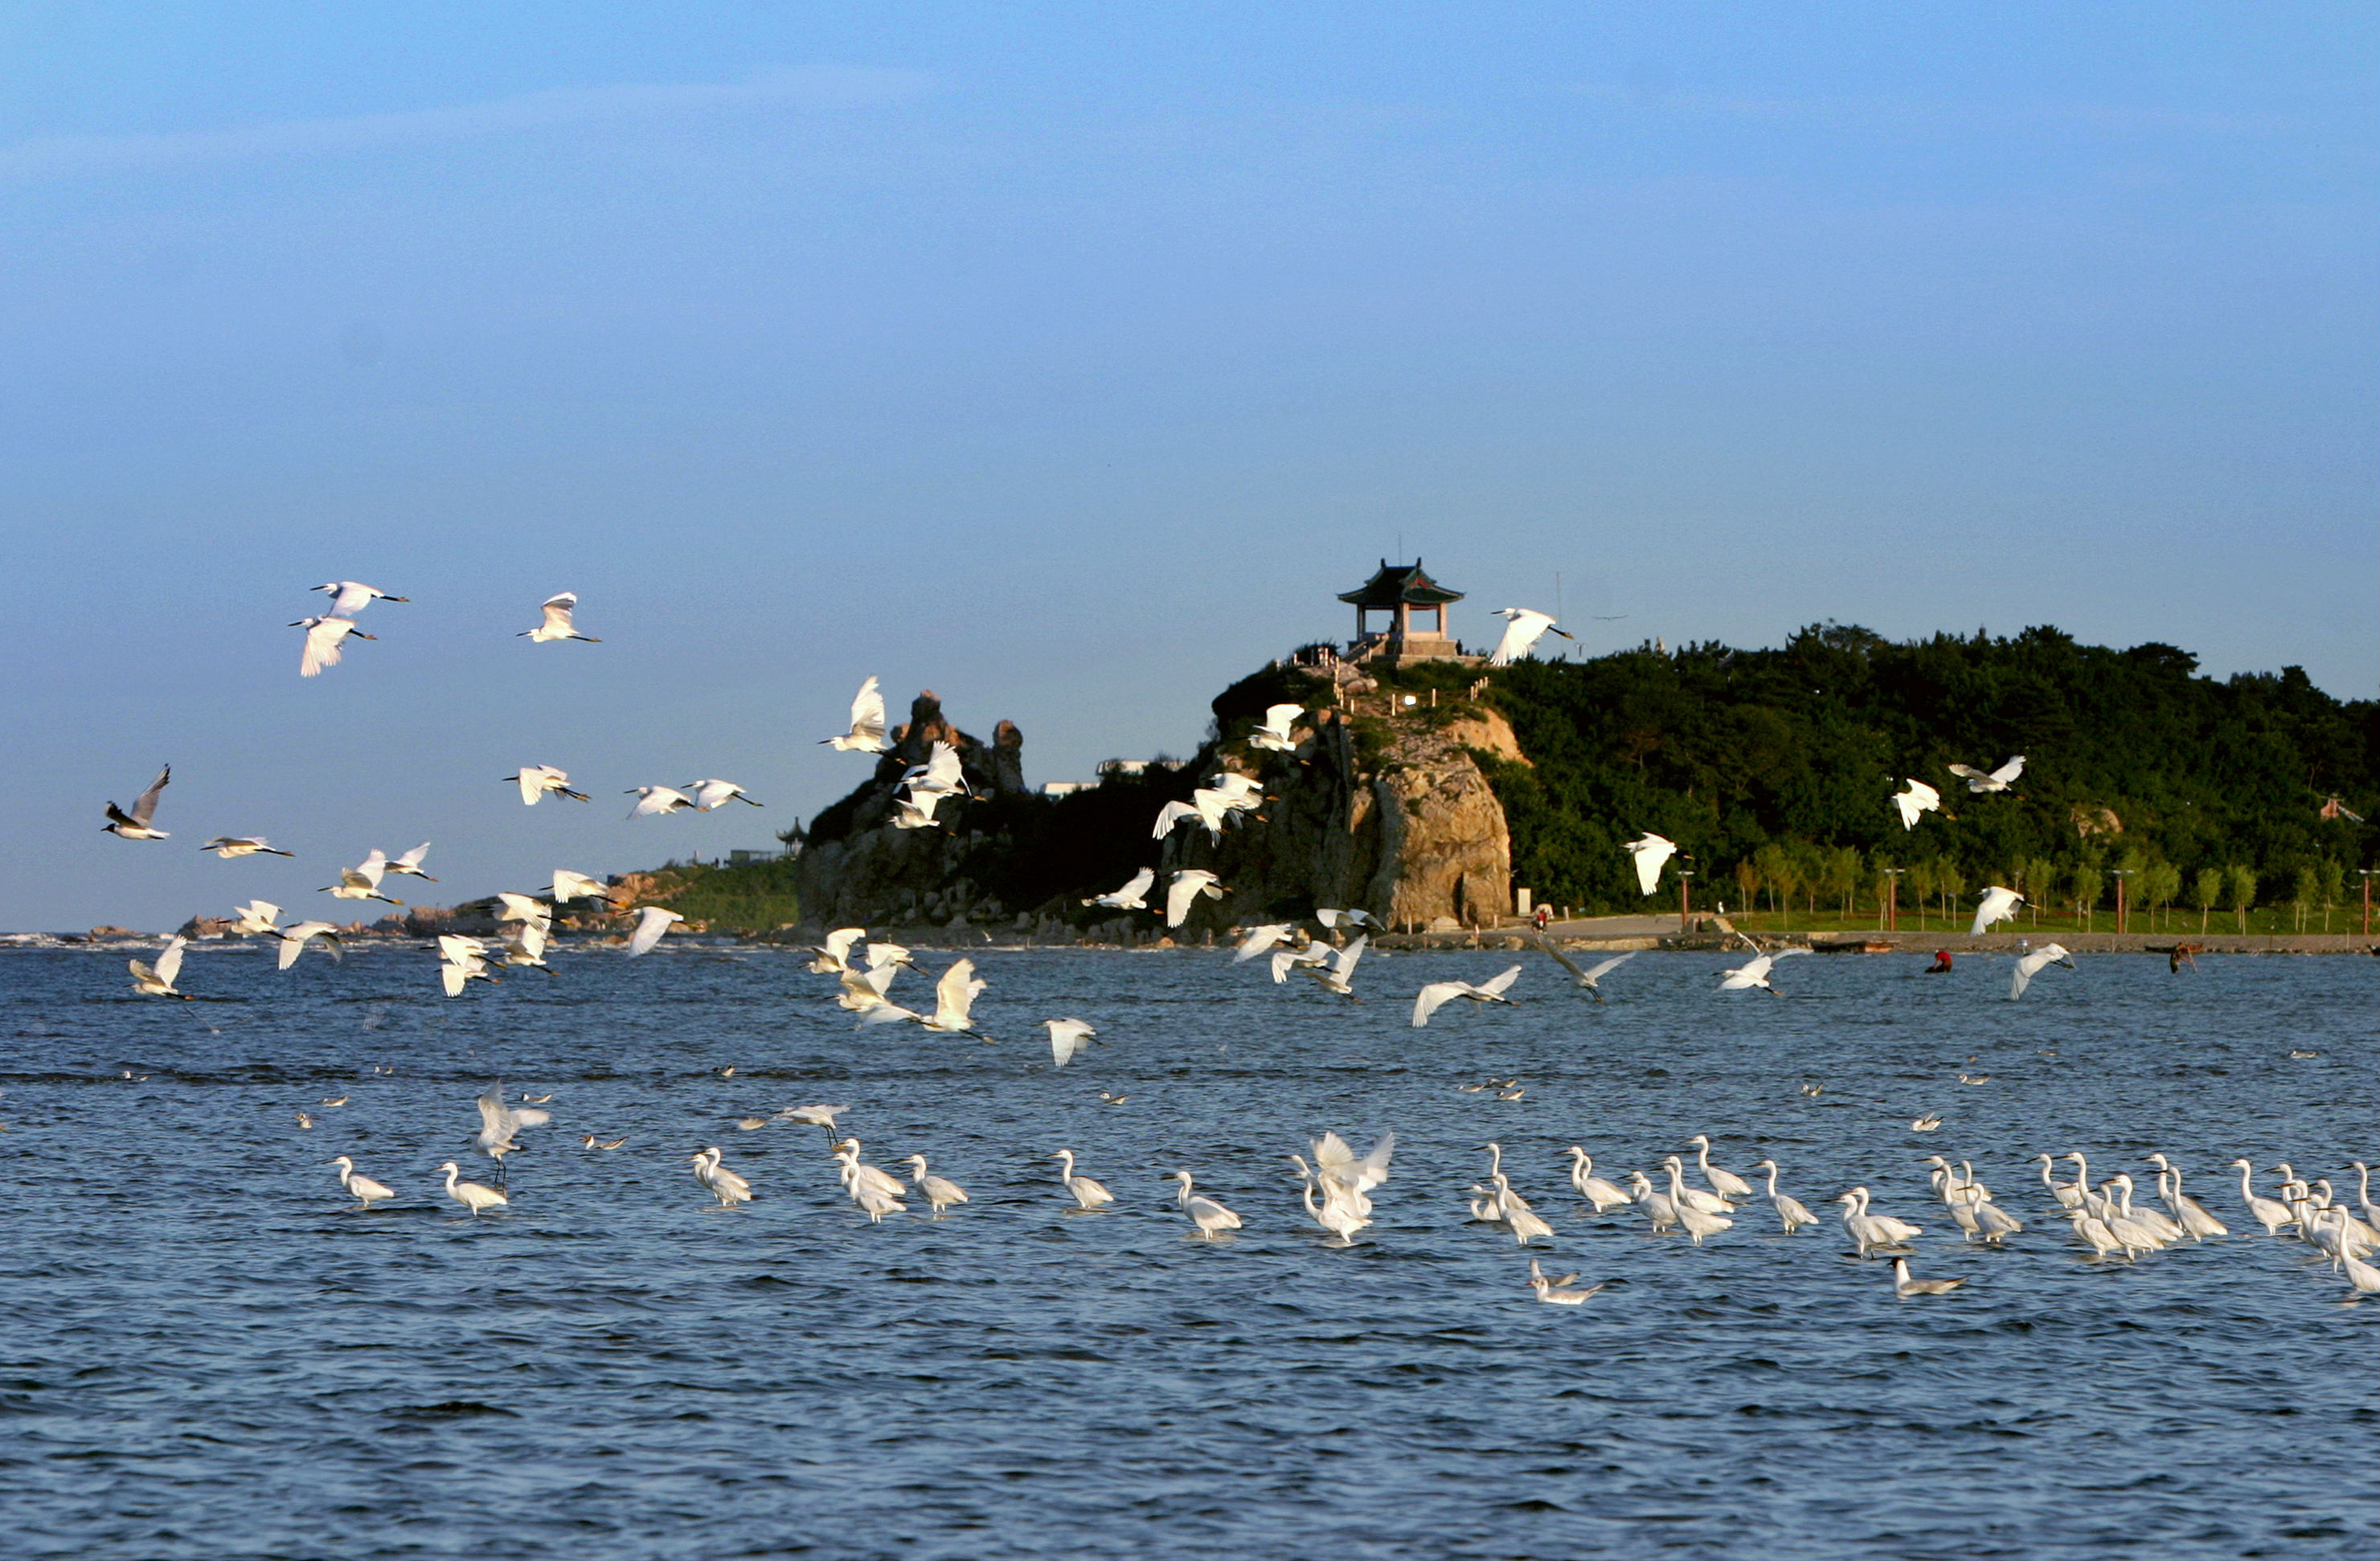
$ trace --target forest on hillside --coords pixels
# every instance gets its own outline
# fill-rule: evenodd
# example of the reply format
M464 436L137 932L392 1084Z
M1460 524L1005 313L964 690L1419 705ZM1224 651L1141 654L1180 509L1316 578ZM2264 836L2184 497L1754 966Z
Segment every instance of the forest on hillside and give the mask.
M1800 631L1780 650L1745 650L1708 643L1664 652L1646 647L1579 662L1527 662L1497 673L1486 699L1510 719L1531 762L1488 765L1512 833L1514 874L1544 902L1617 911L1644 906L1621 842L1649 828L1694 856L1699 903L1792 904L1847 912L1875 903L1885 869L1901 869L1899 898L1952 901L2001 883L2045 905L2090 909L2112 898L2112 874L2127 872L2131 904L2222 910L2285 902L2303 918L2361 893L2354 870L2374 866L2374 814L2380 807L2380 705L2333 699L2295 668L2218 680L2199 676L2190 652L2156 642L2121 650L2082 645L2053 628L1895 643L1861 628L1828 624ZM1973 796L1945 766L1956 761L1987 770L2020 753L2027 763L2011 792ZM1943 810L1905 831L1888 800L1912 777L1940 789Z

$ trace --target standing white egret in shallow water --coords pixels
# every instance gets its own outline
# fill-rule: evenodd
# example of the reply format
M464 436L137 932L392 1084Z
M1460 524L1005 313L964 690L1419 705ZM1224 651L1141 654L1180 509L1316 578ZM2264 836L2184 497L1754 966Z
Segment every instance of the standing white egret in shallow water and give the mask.
M1203 1239L1211 1240L1218 1231L1237 1230L1243 1228L1241 1217L1211 1197L1193 1192L1193 1177L1185 1170L1178 1170L1163 1179L1179 1181L1176 1201L1197 1228Z
M154 829L152 823L162 791L170 783L171 766L164 766L147 789L140 795L128 814L111 800L106 805L105 813L110 822L101 832L116 834L120 838L140 840L170 838L169 832Z
M914 1166L913 1187L928 1201L931 1213L938 1216L950 1205L970 1201L967 1193L956 1184L941 1177L929 1174L927 1157L921 1153L906 1157L904 1163Z
M1092 1026L1079 1019L1064 1018L1042 1021L1049 1033L1053 1055L1053 1066L1062 1067L1077 1053L1097 1037Z
M506 781L517 783L524 804L533 806L546 794L552 793L584 802L589 799L588 795L569 788L567 773L554 766L539 764L522 767L514 776L502 777Z
M1747 1182L1733 1173L1712 1165L1710 1162L1710 1140L1707 1135L1697 1134L1687 1141L1698 1150L1698 1165L1711 1189L1719 1195L1730 1200L1749 1200L1754 1190Z
M1674 855L1681 854L1675 843L1648 831L1642 837L1622 845L1633 858L1642 894L1649 896L1657 891L1662 866Z
M672 926L686 920L683 915L660 907L647 906L638 909L638 921L631 935L627 952L630 957L640 957L649 953L659 945Z
M1515 981L1524 968L1517 963L1488 982L1476 984L1457 981L1426 984L1417 994L1409 1021L1414 1029L1426 1026L1434 1013L1448 1002L1460 999L1485 1004L1513 1004L1502 994Z
M1537 936L1539 946L1572 976L1574 985L1590 993L1598 1003L1605 1001L1599 987L1601 978L1635 957L1635 950L1599 962L1591 968L1582 968L1541 933Z
M2015 964L2009 996L2010 1000L2019 999L2027 989L2032 980L2041 970L2053 963L2060 964L2070 970L2075 968L2070 954L2058 944L2052 943L2022 956Z
M2022 774L2025 762L2023 754L2011 757L1997 769L1988 773L1962 763L1952 763L1945 766L1950 773L1964 779L1971 794L2007 792Z
M1755 1165L1755 1169L1765 1169L1767 1176L1767 1196L1780 1220L1785 1234L1791 1235L1803 1226L1815 1225L1818 1221L1799 1201L1777 1189L1779 1168L1773 1159L1765 1159Z
M2012 890L2000 886L1987 886L1979 899L1971 930L1971 935L1981 935L1994 923L2013 919L2017 907L2024 903L2023 897Z
M1262 723L1251 732L1247 740L1251 748L1283 752L1294 752L1296 746L1291 735L1292 725L1304 712L1304 707L1292 703L1279 703L1268 707Z
M1496 667L1505 666L1530 653L1544 635L1549 631L1567 640L1574 638L1558 627L1553 616L1535 610L1508 607L1496 610L1495 616L1505 617L1508 625L1486 665Z
M1775 960L1799 955L1809 955L1812 951L1806 947L1788 947L1760 954L1745 964L1723 972L1721 990L1742 990L1755 987L1778 994L1768 979Z
M1911 778L1905 780L1905 789L1892 797L1891 802L1904 826L1904 831L1912 830L1924 813L1929 811L1939 812L1939 792L1927 784Z
M849 731L844 734L820 740L821 745L830 746L840 751L883 752L887 750L885 705L875 675L864 680L851 706Z
M177 991L175 985L183 959L188 940L177 933L168 941L152 966L137 959L128 962L138 992L145 995L169 996L188 1001L192 999Z
M401 603L409 602L407 598L388 593L363 582L345 580L326 583L309 589L331 594L332 602L327 610L331 616L352 617L376 600Z
M1099 1182L1075 1172L1074 1152L1069 1149L1057 1152L1050 1157L1062 1161L1061 1181L1067 1193L1075 1199L1078 1206L1085 1210L1094 1210L1114 1201L1112 1194Z
M575 629L574 614L577 600L574 592L564 591L550 598L541 604L542 621L536 628L519 632L516 637L529 637L534 643L568 640L601 642L597 638L579 633Z
M220 859L230 860L260 853L291 857L295 853L271 847L265 836L248 837L216 837L206 842L200 849L215 851Z
M1144 867L1115 892L1082 900L1082 905L1111 909L1147 909L1145 897L1154 883L1155 869Z
M721 1165L722 1151L716 1146L710 1146L690 1157L694 1177L713 1194L722 1208L732 1209L741 1203L755 1201L748 1180L738 1174L725 1169Z
M377 637L362 631L351 619L335 616L315 616L295 621L289 627L300 627L307 630L301 653L300 677L312 678L328 667L338 665L342 658L344 643L350 637L371 640Z
M343 1154L327 1163L340 1167L340 1181L343 1189L360 1200L360 1207L367 1210L376 1201L392 1200L395 1196L393 1190L378 1181L355 1172L352 1158Z
M1565 1151L1572 1158L1572 1184L1580 1196L1589 1201L1597 1214L1633 1201L1630 1194L1604 1177L1595 1174L1593 1160L1583 1146L1573 1144Z
M1300 1154L1289 1157L1301 1175L1304 1205L1310 1217L1343 1245L1351 1243L1354 1235L1373 1223L1357 1202L1359 1195L1352 1193L1345 1184L1316 1176ZM1323 1190L1323 1201L1318 1206L1315 1196L1318 1183Z
M445 1189L449 1197L463 1204L474 1217L486 1209L509 1206L507 1194L480 1183L459 1181L459 1165L451 1160L438 1168L445 1174Z
M1167 924L1169 928L1177 928L1183 923L1196 899L1202 894L1210 898L1220 900L1230 891L1217 881L1217 874L1204 870L1190 869L1175 872L1167 896Z

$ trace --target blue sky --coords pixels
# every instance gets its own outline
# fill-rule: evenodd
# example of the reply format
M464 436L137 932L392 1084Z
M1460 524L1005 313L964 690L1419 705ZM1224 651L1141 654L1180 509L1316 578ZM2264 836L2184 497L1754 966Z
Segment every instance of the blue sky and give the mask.
M1454 627L1483 638L1489 607L1561 603L1591 651L1650 637L1765 643L1826 617L1904 635L2053 622L2091 641L2178 641L2216 674L2299 664L2339 695L2373 697L2380 97L2373 12L2348 6L13 6L0 21L0 653L6 655L0 927L167 926L257 894L310 910L338 864L431 838L436 898L756 844L842 793L864 766L815 746L872 671L896 704L930 685L969 730L1018 721L1032 780L1080 778L1099 757L1190 748L1222 683L1347 619L1334 597L1402 546L1469 597ZM307 586L345 577L406 594L327 677L295 676ZM744 782L771 811L625 823L625 787L718 774ZM96 832L165 759L177 767L152 847ZM527 811L495 779L526 762L560 763L600 799ZM513 639L564 588L601 646ZM212 833L268 833L303 859L222 863L194 848Z

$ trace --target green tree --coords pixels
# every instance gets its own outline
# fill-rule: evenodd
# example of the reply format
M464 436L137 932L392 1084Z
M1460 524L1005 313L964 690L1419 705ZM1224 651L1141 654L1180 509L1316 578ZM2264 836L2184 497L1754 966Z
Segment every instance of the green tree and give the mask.
M1742 896L1738 910L1747 912L1756 909L1757 898L1764 883L1760 868L1752 857L1738 860L1733 872L1733 875Z
M2332 915L2344 896L2344 871L2338 859L2325 857L2317 867L2320 893L2325 921L2324 930L2326 934L2330 932Z
M1779 901L1785 915L1780 927L1789 929L1792 896L1802 889L1805 875L1805 863L1802 853L1789 845L1780 846L1770 870L1773 890Z
M1824 853L1822 876L1825 890L1830 900L1840 902L1842 916L1847 920L1854 913L1854 898L1863 866L1861 855L1855 847L1842 846Z
M2301 863L2293 876L2292 908L2294 930L2301 934L2305 931L2310 913L2321 897L2321 879L2316 868L2311 863Z
M1902 879L1918 913L1921 932L1926 929L1926 903L1935 894L1939 873L1937 859L1927 858L1912 864Z
M2151 862L2143 874L2143 894L2151 908L2153 919L2168 911L2181 891L2182 882L2180 870L2161 857Z
M2096 860L2085 858L2070 870L2069 880L2071 896L2082 932L2091 932L2091 918L2104 892L2105 884L2102 871Z
M2031 926L2037 930L2039 910L2043 904L2054 905L2057 898L2057 865L2048 859L2036 857L2024 861L2020 891L2027 897Z
M2254 909L2259 888L2258 875L2252 868L2234 863L2227 872L2230 907L2235 912L2239 933L2244 935L2247 931L2249 912Z
M1936 891L1941 898L1946 926L1955 927L1957 919L1956 903L1964 893L1967 885L1963 874L1955 862L1946 859L1937 868Z
M2210 911L2221 904L2228 877L2223 869L2210 867L2200 871L2195 876L2192 891L2193 906L2201 911L2202 921L2201 934L2205 935Z

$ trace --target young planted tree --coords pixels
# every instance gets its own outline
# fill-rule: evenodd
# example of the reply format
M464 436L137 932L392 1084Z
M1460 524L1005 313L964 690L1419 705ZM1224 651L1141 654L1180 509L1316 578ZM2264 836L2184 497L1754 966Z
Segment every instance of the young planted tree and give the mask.
M1791 887L1787 882L1791 874L1791 863L1788 853L1779 842L1770 841L1761 846L1755 853L1754 861L1762 882L1768 892L1772 910L1777 909L1780 895L1791 893Z
M2103 872L2095 860L2086 858L2076 864L2070 873L2070 894L2082 932L2092 932L2091 920L2105 887Z
M2317 867L2319 888L2325 921L2324 930L2326 935L2331 931L2331 916L2344 896L2344 870L2337 859L2324 858Z
M1798 852L1780 848L1777 860L1770 870L1773 890L1782 908L1783 915L1780 930L1790 930L1791 903L1792 897L1802 887L1804 876L1804 865Z
M2255 907L2259 886L2258 875L2252 868L2235 864L2228 868L2227 877L2230 907L2235 912L2239 933L2243 934L2247 932L2249 912Z
M2046 903L2054 904L2057 894L2057 868L2055 863L2045 858L2034 858L2024 863L2021 891L2027 898L2032 928L2038 929L2038 909Z
M1753 858L1745 858L1739 860L1734 867L1733 875L1742 895L1740 909L1742 912L1756 909L1757 898L1764 883L1760 869Z
M1926 904L1935 893L1939 869L1937 860L1928 858L1912 863L1904 875L1903 882L1918 912L1921 933L1926 929Z
M1847 921L1854 914L1855 895L1863 866L1860 853L1855 847L1838 847L1825 854L1823 876L1825 889L1830 899L1840 902L1843 918Z
M1965 891L1966 884L1963 873L1955 863L1946 859L1937 865L1935 889L1941 900L1946 927L1956 929L1956 903Z
M2159 857L2143 872L2143 891L2151 906L2153 924L2160 918L2169 916L2170 906L2181 892L2182 882L2180 871L2169 862Z
M2206 867L2195 875L2192 890L2192 903L2201 912L2202 921L2201 934L2206 934L2210 911L2221 905L2228 877L2223 869Z
M2321 894L2321 884L2319 873L2312 863L2301 863L2294 872L2291 904L2294 931L2301 933L2304 933L2311 911L2319 901Z

